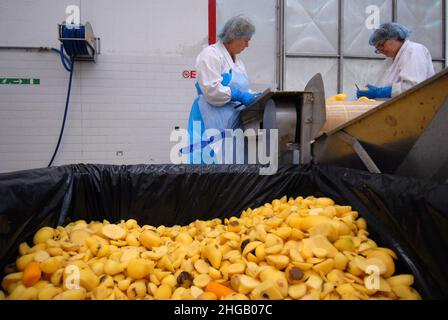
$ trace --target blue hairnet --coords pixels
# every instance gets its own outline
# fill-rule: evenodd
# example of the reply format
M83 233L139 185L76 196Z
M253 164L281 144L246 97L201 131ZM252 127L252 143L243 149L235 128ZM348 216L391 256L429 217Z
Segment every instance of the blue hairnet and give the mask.
M386 23L381 25L379 29L376 29L370 38L369 43L371 46L375 46L379 41L392 40L405 40L409 38L411 33L409 29L402 25L398 23Z
M237 16L232 18L227 21L222 30L218 36L221 40L223 44L233 40L238 39L245 37L252 37L255 32L255 27L251 21L246 17L242 15Z

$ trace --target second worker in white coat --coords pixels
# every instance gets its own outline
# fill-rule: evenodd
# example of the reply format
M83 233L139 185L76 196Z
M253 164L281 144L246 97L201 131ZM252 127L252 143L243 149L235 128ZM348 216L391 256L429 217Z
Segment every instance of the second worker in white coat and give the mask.
M369 84L364 88L357 91L357 98L366 97L372 99L388 99L397 96L434 75L434 69L432 59L429 51L424 45L410 41L409 37L411 33L405 26L397 23L384 23L379 29L375 30L370 39L369 44L376 47L376 53L383 54L387 57L385 64L385 71L376 86Z

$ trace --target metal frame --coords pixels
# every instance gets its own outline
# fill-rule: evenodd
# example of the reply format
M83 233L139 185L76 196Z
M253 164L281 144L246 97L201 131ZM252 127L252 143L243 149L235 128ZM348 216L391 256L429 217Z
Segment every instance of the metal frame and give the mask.
M310 163L312 159L311 152L311 142L315 137L312 136L311 127L313 123L313 113L314 99L312 93L304 93L304 95L302 98L302 107L300 111L301 115L300 128L300 164L306 165Z
M398 16L398 0L392 0L392 20L393 22L397 22Z
M343 84L344 76L344 59L365 60L385 60L385 58L378 56L344 55L343 41L344 35L344 0L339 0L338 17L338 54L323 54L301 53L289 53L285 51L285 23L286 7L283 0L277 0L278 20L277 38L278 40L278 58L277 65L279 69L277 72L278 86L280 90L284 90L286 74L285 70L286 58L321 58L338 59L338 82L337 84L338 92L343 92L344 90ZM448 40L447 27L448 29L447 14L448 16L447 0L442 0L442 29L442 33L444 43L443 50L443 58L432 58L433 62L442 62L444 67L448 67L448 49L447 51ZM392 0L392 18L393 22L396 22L398 18L398 0Z
M281 0L277 0L276 11L277 9L277 38L276 36L277 42L277 69L276 73L277 79L277 85L279 90L284 90L285 76L285 62L286 58L284 40L285 42L285 1Z
M448 35L447 31L448 25L447 19L448 15L448 9L447 0L444 0L442 3L443 9L442 7L443 15L443 38L445 42L445 46L443 46L444 55L445 61L445 67L448 67L448 48L447 50L448 42Z
M344 66L344 55L343 57L344 52L343 48L344 30L345 26L343 16L344 18L344 0L339 0L338 3L339 6L338 11L338 66L338 81L337 86L338 92L343 92L343 86Z
M336 134L338 138L339 138L351 146L360 159L369 171L369 172L374 173L381 173L381 171L365 149L359 141L359 140L343 131L341 131Z

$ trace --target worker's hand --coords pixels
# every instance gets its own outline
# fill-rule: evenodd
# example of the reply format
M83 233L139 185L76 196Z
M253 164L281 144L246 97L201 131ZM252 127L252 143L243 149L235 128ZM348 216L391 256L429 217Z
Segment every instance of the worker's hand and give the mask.
M248 106L252 104L260 94L258 93L253 93L240 91L238 88L231 87L232 98L231 99L232 101L236 101L240 102L246 106Z
M385 98L391 98L392 92L392 87L378 87L368 84L364 90L364 88L359 90L357 90L357 98L366 97L370 99Z

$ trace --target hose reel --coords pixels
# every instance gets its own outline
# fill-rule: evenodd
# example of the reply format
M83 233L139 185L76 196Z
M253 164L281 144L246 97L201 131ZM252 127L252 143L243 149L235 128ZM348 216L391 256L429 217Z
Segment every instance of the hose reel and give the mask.
M62 44L66 53L72 60L77 61L91 61L95 62L96 57L97 53L97 38L95 38L91 25L88 21L84 24L68 24L64 23L58 25L59 29L59 40Z

